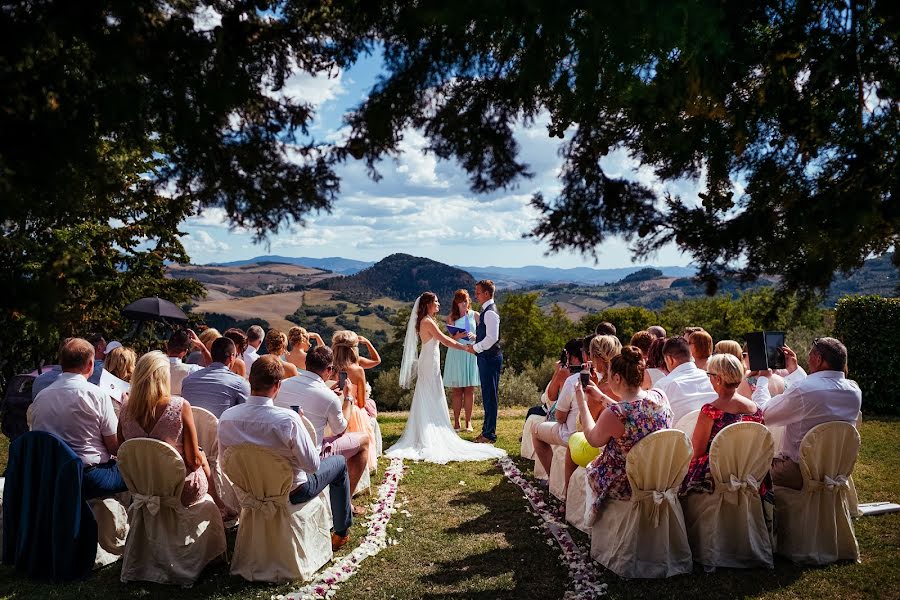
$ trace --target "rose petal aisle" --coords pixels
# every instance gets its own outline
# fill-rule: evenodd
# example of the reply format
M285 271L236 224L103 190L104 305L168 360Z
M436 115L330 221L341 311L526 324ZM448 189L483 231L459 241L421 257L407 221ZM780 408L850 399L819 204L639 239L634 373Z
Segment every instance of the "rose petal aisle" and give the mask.
M569 533L567 524L548 507L541 493L525 478L512 459L505 457L498 461L508 479L522 490L533 510L541 519L541 527L547 532L548 538L547 543L552 545L554 539L562 551L562 557L568 568L569 574L574 584L574 591L567 591L564 597L568 599L595 598L606 594L607 583L600 583L595 568L591 559L575 542Z
M394 458L386 470L383 483L379 486L377 499L370 506L370 512L367 522L368 531L359 546L350 553L339 559L321 573L310 583L288 594L275 596L275 600L310 600L322 598L331 598L336 592L340 585L352 577L366 558L376 555L387 546L397 544L396 540L387 536L387 525L396 509L394 505L400 479L403 477L404 467L402 459Z

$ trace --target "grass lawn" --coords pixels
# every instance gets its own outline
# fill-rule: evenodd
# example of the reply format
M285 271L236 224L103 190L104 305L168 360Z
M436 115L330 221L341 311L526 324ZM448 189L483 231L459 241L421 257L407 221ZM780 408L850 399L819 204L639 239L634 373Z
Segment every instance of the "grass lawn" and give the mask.
M365 562L356 576L339 589L337 599L490 598L562 598L568 578L557 547L548 545L537 526L537 518L525 511L526 502L517 487L507 481L493 462L438 465L409 463L397 496L411 516L396 513L390 523L391 536L400 542ZM697 568L692 575L657 581L623 580L597 566L611 598L654 597L864 598L900 598L900 513L854 520L863 563L804 569L777 558L775 570L722 570L710 575ZM120 584L118 566L107 567L85 583L53 586L33 583L15 575L11 568L0 568L0 599L46 597L81 600L126 597L151 598L190 598L269 599L294 587L252 584L230 577L224 564L211 565L192 589L150 584ZM900 500L900 420L869 418L861 429L863 445L854 476L861 501ZM499 424L500 445L516 457L524 409L503 410ZM385 414L380 417L386 448L400 435L406 414ZM6 438L0 438L0 467L6 463ZM575 531L575 540L587 549L587 537ZM365 533L358 523L352 531L355 540ZM530 472L530 462L516 459L523 471Z

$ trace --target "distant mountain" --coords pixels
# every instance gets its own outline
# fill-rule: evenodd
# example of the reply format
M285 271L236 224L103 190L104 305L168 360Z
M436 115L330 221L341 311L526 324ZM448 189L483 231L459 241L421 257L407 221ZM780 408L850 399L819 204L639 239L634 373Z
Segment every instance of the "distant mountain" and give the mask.
M576 283L584 285L599 285L619 281L631 274L647 268L639 266L607 269L597 269L586 267L580 267L564 269L538 266L512 267L489 267L458 267L469 272L476 279L493 279L500 287L513 288L542 283ZM667 266L663 267L652 267L662 272L663 277L692 277L696 271L691 267Z
M288 257L276 255L266 255L244 260L222 263L215 263L210 266L222 266L226 267L241 266L257 263L277 263L298 265L331 271L338 274L347 275L352 275L370 266L375 263L337 257L320 258L302 257Z
M349 276L332 278L318 283L314 287L340 291L355 299L368 300L384 295L398 300L411 301L424 291L433 291L442 299L445 306L449 305L454 292L461 288L472 290L476 281L468 272L429 259L398 253L389 256L368 268Z

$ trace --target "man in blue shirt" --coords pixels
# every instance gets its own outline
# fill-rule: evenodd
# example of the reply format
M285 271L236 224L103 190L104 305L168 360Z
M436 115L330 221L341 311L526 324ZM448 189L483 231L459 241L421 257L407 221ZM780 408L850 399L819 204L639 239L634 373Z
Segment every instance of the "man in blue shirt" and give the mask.
M230 370L237 355L236 346L230 338L220 337L213 342L210 353L213 361L209 366L189 375L182 381L181 396L188 400L192 406L206 409L219 418L226 409L246 401L250 394L250 387L248 381Z

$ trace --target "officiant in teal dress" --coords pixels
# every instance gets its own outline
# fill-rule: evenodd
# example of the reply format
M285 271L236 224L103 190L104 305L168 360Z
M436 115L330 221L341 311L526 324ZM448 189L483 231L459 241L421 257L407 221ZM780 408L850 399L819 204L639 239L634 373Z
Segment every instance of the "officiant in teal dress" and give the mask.
M443 379L444 385L451 390L451 397L454 416L454 427L456 431L473 431L471 424L471 417L473 409L475 388L480 385L476 355L451 348L447 350L444 368ZM464 330L474 335L477 324L477 314L471 308L471 301L467 290L461 289L455 292L450 313L447 318L447 324ZM474 342L465 339L467 333L458 333L451 336L469 345ZM464 407L465 427L460 425L460 417Z

